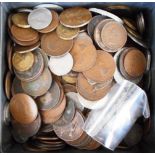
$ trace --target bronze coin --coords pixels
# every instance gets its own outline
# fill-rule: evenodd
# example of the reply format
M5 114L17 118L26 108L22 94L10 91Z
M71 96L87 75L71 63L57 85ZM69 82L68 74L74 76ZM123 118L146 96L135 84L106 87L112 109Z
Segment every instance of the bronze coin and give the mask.
M13 48L13 44L11 40L9 39L7 43L7 57L8 67L11 73L13 72L12 65L12 58Z
M34 121L36 118L38 114L38 111L37 106L34 100L29 96L23 93L19 93L19 94L14 95L11 99L9 106L9 107L11 114L16 121L22 124L28 124Z
M41 38L41 48L44 50L47 55L52 56L61 56L70 51L73 45L73 40L64 40L58 37L57 33L54 31L47 34L44 34ZM52 41L52 45L51 43Z
M73 141L77 139L82 135L83 131L82 126L83 128L84 122L84 118L80 112L76 111L74 119L70 122L71 123L64 126L59 127L57 126L53 126L54 128L54 130L56 134L59 138L64 140L65 141Z
M124 66L125 70L129 75L133 77L137 77L143 75L145 71L146 67L146 59L143 53L139 50L135 48L131 48L129 52L126 55L124 59Z
M57 13L58 12L56 12L52 10L51 12L52 14L52 20L50 24L50 25L43 29L39 30L37 30L41 33L48 33L54 31L57 27L59 23L59 17Z
M27 41L32 41L36 39L37 37L38 39L38 34L39 36L38 32L30 28L24 29L25 28L20 28L14 25L12 25L11 30L11 32L14 38L20 41L24 41L22 42Z
M113 77L115 70L115 66L116 66L113 58L110 54L106 52L101 50L97 50L97 56L96 63L93 67L88 70L84 72L83 71L84 76L90 80L92 80L92 81L101 83L102 82L107 81Z
M7 98L10 99L11 97L11 88L12 80L12 76L10 71L8 71L5 78L5 93Z
M81 27L88 24L92 17L91 13L88 9L80 7L72 7L74 8L69 8L63 11L60 15L60 23L67 27L75 28L80 27Z
M64 91L65 93L72 92L77 92L76 87L76 86L69 84L65 84L63 85Z
M52 81L52 76L48 68L45 68L41 75L36 79L30 82L21 81L21 84L24 91L28 94L35 97L40 96L46 93L49 89L51 85Z
M73 57L74 63L72 70L77 72L81 72L85 71L89 69L95 64L97 55L96 49L94 45L92 44L88 44L86 43L88 42L83 39L77 39L79 40L75 40L74 43L73 47L70 52Z
M106 83L106 82L102 85L101 86L101 87L97 85L91 85L88 81L81 72L80 74L79 72L79 75L77 81L77 90L80 94L81 95L86 99L92 101L100 100L102 98L107 94L110 89L112 85L112 82L110 82Z
M29 124L22 124L17 122L16 120L12 119L11 121L13 129L16 130L17 134L21 137L27 137L27 138L31 137L36 134L39 130L41 125L41 118L39 114L38 114L37 118L32 122Z
M40 49L36 49L33 53L35 58L34 59L34 63L32 67L33 68L31 68L28 70L24 72L17 71L15 68L14 71L17 77L22 81L23 81L27 82L32 81L38 78L42 72L44 68L44 64L42 55L39 50Z
M47 110L53 108L58 104L59 100L61 94L60 94L61 92L59 86L56 81L53 81L51 86L49 90L43 95L38 97L37 99L36 97L36 102L38 106L39 109L42 110Z

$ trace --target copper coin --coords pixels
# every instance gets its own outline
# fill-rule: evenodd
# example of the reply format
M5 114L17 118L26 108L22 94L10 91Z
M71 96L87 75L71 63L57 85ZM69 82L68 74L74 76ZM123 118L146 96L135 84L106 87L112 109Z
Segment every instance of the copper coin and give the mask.
M14 38L20 41L32 41L36 39L37 37L38 39L38 32L30 28L25 29L23 28L18 27L14 25L13 24L11 28L11 32L13 36L14 37L16 37Z
M80 7L72 7L74 8L69 8L63 11L60 15L60 23L67 27L75 28L80 27L81 27L88 24L92 17L91 13L88 9Z
M101 87L95 86L96 85L91 85L88 81L84 76L82 73L80 73L77 80L77 90L80 94L81 95L86 99L92 101L100 100L102 98L107 94L110 89L112 85L110 81L110 83L106 83L102 86L101 84Z
M37 98L36 101L37 104L39 109L42 110L47 110L53 108L58 104L59 100L61 94L60 94L61 92L59 86L56 81L53 81L51 86L49 90L43 95Z
M144 72L146 68L146 59L143 53L139 50L135 48L133 49L131 49L126 55L124 59L124 67L126 71L129 75L133 77L137 77L143 75Z
M110 54L106 52L101 50L97 50L97 57L96 62L94 66L88 70L84 72L83 71L84 76L90 80L101 83L102 82L107 81L113 77L115 70L115 63L113 58Z
M52 10L51 12L52 16L52 20L50 24L48 24L50 25L45 28L40 30L37 30L42 33L48 33L54 31L57 27L59 23L59 17L57 13L58 12L56 12Z
M12 20L13 24L19 27L24 28L30 28L30 25L29 25L27 20L28 16L28 14L26 13L16 13L12 15Z
M70 51L73 45L73 40L64 40L58 37L57 33L54 31L47 34L44 34L41 38L41 47L45 52L47 55L52 56L61 56L65 54ZM51 43L52 41L52 45Z
M33 51L39 47L40 45L40 41L36 42L35 44L28 46L24 46L18 45L16 44L15 48L14 46L14 51L20 53L25 53Z
M65 93L72 92L77 92L76 87L73 85L69 84L65 84L63 85L64 91Z
M38 78L42 72L44 67L44 63L42 55L39 50L40 49L36 49L33 53L35 58L34 61L34 63L32 67L28 70L24 72L17 71L15 68L14 71L16 75L21 81L25 81L27 82L32 81Z
M11 40L8 40L7 45L7 57L8 67L11 73L13 72L12 67L12 58L13 48L13 44Z
M32 82L28 82L22 81L21 83L23 90L28 94L35 97L40 96L46 93L49 89L51 85L52 81L52 77L50 72L48 68L45 68L41 75L35 80L31 81Z
M18 122L22 124L28 124L33 122L36 118L38 114L38 111L37 106L34 100L29 96L25 94L20 93L15 95L11 98L11 100L9 106L10 111L14 119Z
M11 71L8 71L5 78L5 93L7 98L10 99L11 97L11 88L12 80L12 76L10 72Z
M80 112L76 111L74 119L70 122L71 123L64 126L58 127L59 126L54 126L54 130L57 136L65 141L73 141L77 139L82 135L83 131L82 126L83 128L84 122L84 118Z
M86 43L84 39L75 40L74 43L73 47L70 52L73 57L74 63L72 70L77 72L81 72L85 71L89 69L95 64L97 55L96 49L94 45L92 44L87 44L87 40Z
M17 134L21 137L26 137L28 138L34 135L39 131L41 124L41 118L39 114L38 114L37 118L32 122L28 124L23 124L19 123L13 119L12 119L11 123L12 121L12 126L15 131L16 129Z

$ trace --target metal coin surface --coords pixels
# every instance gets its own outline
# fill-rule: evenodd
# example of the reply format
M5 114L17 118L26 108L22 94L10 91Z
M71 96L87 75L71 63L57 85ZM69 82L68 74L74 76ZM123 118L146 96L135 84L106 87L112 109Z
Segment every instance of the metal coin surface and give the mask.
M27 21L28 15L27 13L16 13L12 15L12 20L13 24L14 24L19 27L24 28L30 28L30 26Z
M60 15L60 23L65 26L67 27L74 28L81 27L88 24L92 17L91 13L88 9L80 7L72 7L74 8L69 8L63 11Z
M68 74L63 76L62 75L62 79L64 83L66 83L75 84L77 80L77 77L75 77L69 76Z
M70 51L73 45L73 40L64 40L58 37L57 33L54 31L47 34L44 34L41 38L41 47L45 52L47 55L52 56L61 56L65 54ZM51 43L52 41L52 45Z
M49 132L53 131L53 123L49 124L42 124L40 131L45 133L49 133Z
M123 18L124 24L131 28L132 30L136 31L137 29L136 24L132 19L128 18Z
M49 63L49 67L52 73L53 73L58 76L61 76L66 74L70 72L73 66L73 59L71 54L69 53L65 54L64 56L60 57L50 57Z
M82 32L78 34L78 36L74 39L75 43L77 41L81 41L82 39L85 43L86 41L88 45L89 43L92 44L93 44L93 42L89 35L85 32Z
M50 11L48 9L44 8L39 8L35 9L31 12L30 13L28 16L28 22L30 26L34 29L43 29L47 27L51 23L52 19L52 15Z
M53 81L51 86L49 90L43 95L37 98L36 97L36 102L38 106L39 109L42 110L47 110L53 108L58 104L60 97L61 93L60 95L61 92L59 86L56 81Z
M12 76L10 71L8 71L5 78L5 93L7 98L10 99L11 97L11 88L12 80Z
M109 5L111 6L108 6L105 8L112 11L113 10L126 10L131 11L131 8L129 6L125 5Z
M12 60L13 46L12 48L13 44L11 40L8 40L7 45L7 57L8 67L11 73L13 72L12 67Z
M52 81L52 76L48 68L45 68L41 75L35 80L31 81L32 82L28 82L22 81L21 83L23 90L28 94L35 97L40 96L46 93L49 89L51 85Z
M76 87L76 86L69 84L65 84L63 85L64 91L65 93L72 92L77 92Z
M54 130L57 136L65 141L73 141L77 139L82 135L83 131L82 126L83 128L84 123L84 119L82 115L82 114L77 111L76 111L74 119L71 122L71 123L64 126L58 127L59 126L54 126Z
M9 102L9 107L11 114L16 121L22 124L28 124L33 122L37 117L38 113L38 109L36 104L34 100L29 96L25 94L20 93L15 95L11 98L10 104Z
M5 124L6 125L8 125L6 126L10 125L11 118L9 108L9 103L7 101L4 105L3 114L4 118L3 116L3 120Z
M145 22L144 17L142 12L140 12L137 17L137 26L140 33L143 34L145 30Z
M32 12L32 9L28 8L19 8L18 7L17 12L28 13Z

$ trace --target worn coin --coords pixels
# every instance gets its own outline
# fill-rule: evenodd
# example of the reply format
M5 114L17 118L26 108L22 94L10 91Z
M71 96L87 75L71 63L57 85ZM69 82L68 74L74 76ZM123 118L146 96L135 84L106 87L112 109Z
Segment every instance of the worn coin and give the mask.
M21 93L14 95L11 99L9 106L9 107L11 114L16 121L22 124L28 124L32 122L37 118L38 112L37 106L34 100L29 96L26 94Z
M30 26L34 29L43 29L47 27L51 23L52 19L52 15L50 11L48 9L44 8L39 8L35 9L31 12L30 13L28 16L28 22Z
M10 71L8 71L5 78L5 93L7 98L10 99L11 97L11 88L12 80L12 76Z
M69 8L63 11L60 15L60 23L65 26L67 27L74 28L81 27L88 24L92 17L91 13L88 9L80 7L72 7L74 8Z

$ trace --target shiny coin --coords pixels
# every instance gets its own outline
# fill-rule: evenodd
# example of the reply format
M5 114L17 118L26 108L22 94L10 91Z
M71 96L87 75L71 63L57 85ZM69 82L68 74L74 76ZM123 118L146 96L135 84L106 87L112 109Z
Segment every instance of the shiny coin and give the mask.
M48 24L50 25L45 28L40 30L37 30L42 33L48 33L54 31L57 27L59 23L59 17L57 13L58 12L56 12L52 10L51 12L52 14L52 20L50 24Z
M45 51L47 55L52 56L61 56L65 54L70 51L73 45L73 40L64 40L58 37L57 33L54 31L55 32L51 32L47 34L44 34L41 38L41 48ZM52 45L51 43L52 41Z
M73 28L75 29L67 27L66 27L61 24L60 23L56 30L57 35L62 39L66 40L70 40L76 37L77 36L79 32L79 28Z
M49 90L43 95L37 98L36 101L37 104L40 110L47 110L53 108L57 105L59 101L61 91L60 93L60 91L59 84L58 86L57 82L53 81L51 86Z
M40 96L46 93L49 89L51 85L52 81L52 77L50 72L48 68L45 68L41 75L35 80L31 81L32 82L28 82L22 81L21 83L23 90L28 94L35 97Z
M14 24L19 27L24 28L30 28L30 26L27 21L28 15L27 13L17 13L12 15L12 20L13 24Z
M49 63L49 67L52 73L53 73L58 76L61 76L66 74L70 72L73 66L73 59L71 54L69 53L65 54L64 56L60 57L50 57Z
M136 31L137 30L136 25L136 24L132 19L128 18L123 18L124 24L131 28L132 30Z
M12 76L10 71L8 71L5 78L5 93L7 98L10 99L11 97L11 88L12 80Z
M101 50L97 50L97 56L96 63L93 67L88 70L84 72L83 73L86 78L93 81L98 82L100 83L108 80L112 78L114 74L115 68L115 63L113 58L110 54L106 52Z
M11 40L8 40L7 45L7 57L8 67L11 73L13 72L12 67L12 59L13 47L12 49L13 44Z
M73 141L77 139L82 135L83 131L82 126L83 128L84 122L84 118L81 113L80 113L77 111L76 111L74 119L71 122L71 123L64 126L59 126L61 127L55 126L54 125L54 130L57 136L65 141Z
M18 7L17 12L28 13L32 12L32 9L28 8L19 8Z
M25 94L20 93L15 95L11 98L11 100L9 106L9 107L11 114L16 121L22 124L28 124L32 122L37 118L38 112L37 106L33 99L29 96Z
M18 53L16 51L13 55L12 60L13 65L15 69L22 72L22 71L26 71L30 69L33 65L34 61L34 56L32 52L24 53L20 54L22 53Z
M38 9L34 9L28 16L28 22L30 26L34 29L43 29L47 27L51 23L52 19L52 15L50 11L48 9L44 8L36 8Z
M65 84L63 85L64 91L65 93L72 92L77 92L76 87L73 85L69 84Z
M60 15L60 23L65 26L67 27L74 28L81 27L87 24L88 24L92 17L92 16L89 10L81 7L72 7L74 8L69 8L63 11Z

